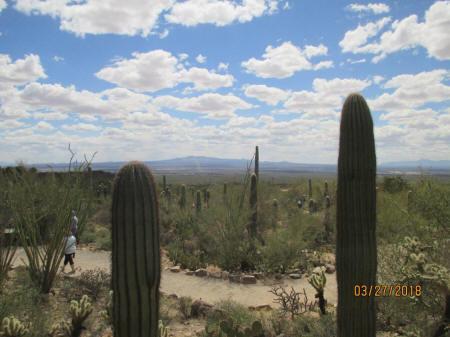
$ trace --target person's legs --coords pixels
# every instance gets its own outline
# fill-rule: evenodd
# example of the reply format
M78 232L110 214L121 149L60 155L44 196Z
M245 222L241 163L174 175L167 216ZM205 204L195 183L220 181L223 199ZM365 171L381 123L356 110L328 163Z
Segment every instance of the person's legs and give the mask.
M73 273L75 273L75 267L74 263L73 258L75 255L75 253L71 254L69 254L69 261L71 266L72 272Z
M69 261L69 258L70 254L65 254L64 263L61 269L61 273L62 271L64 274L65 267Z

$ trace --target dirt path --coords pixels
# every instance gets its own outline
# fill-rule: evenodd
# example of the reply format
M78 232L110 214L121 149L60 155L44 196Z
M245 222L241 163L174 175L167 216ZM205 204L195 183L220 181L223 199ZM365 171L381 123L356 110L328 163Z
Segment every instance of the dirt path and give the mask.
M231 299L246 306L252 306L268 304L275 308L273 301L274 295L268 292L271 288L271 283L266 280L264 285L260 280L257 284L249 285L230 283L229 281L210 278L204 278L185 275L183 272L179 273L174 273L163 269L161 283L161 291L167 294L175 294L178 296L188 296L194 299L201 299L209 303L213 303L220 300L227 299ZM110 270L110 253L102 251L91 251L87 249L79 249L76 254L75 263L77 270L75 277L81 272L77 269L85 270L99 268ZM308 299L313 302L315 291L305 278L298 280L286 279L281 283L285 286L289 287L293 286L295 290L303 292L303 288L305 288ZM325 297L330 304L337 304L337 287L335 274L331 274L327 276L327 282L325 290ZM22 249L18 249L16 253L14 266L22 265L26 257ZM68 265L65 271L69 271Z

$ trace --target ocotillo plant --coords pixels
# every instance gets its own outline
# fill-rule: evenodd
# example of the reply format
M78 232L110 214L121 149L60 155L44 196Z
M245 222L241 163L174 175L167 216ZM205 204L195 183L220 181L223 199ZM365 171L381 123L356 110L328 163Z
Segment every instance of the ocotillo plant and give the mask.
M129 162L122 167L114 179L112 206L112 274L114 337L135 337L158 336L159 292L161 269L159 234L159 213L157 194L155 181L151 172L142 162Z
M197 190L196 197L196 205L195 203L196 208L196 212L198 215L201 211L201 194L199 190Z
M255 151L255 155L254 172L255 174L257 179L259 179L259 148L260 147L256 146Z
M312 182L310 178L308 181L309 195L310 200L312 197Z
M249 231L250 236L251 238L255 238L257 233L257 177L255 173L254 172L251 176L250 195L250 207L252 211L251 220Z
M183 184L181 187L181 191L180 196L179 205L181 209L185 209L186 203L186 186Z
M369 288L375 285L377 268L376 227L376 159L372 117L368 106L364 98L360 94L354 93L348 96L343 106L341 116L338 166L337 211L336 264L338 289L338 302L337 315L338 337L375 337L376 331L376 314L374 296L355 296L354 287L360 285Z

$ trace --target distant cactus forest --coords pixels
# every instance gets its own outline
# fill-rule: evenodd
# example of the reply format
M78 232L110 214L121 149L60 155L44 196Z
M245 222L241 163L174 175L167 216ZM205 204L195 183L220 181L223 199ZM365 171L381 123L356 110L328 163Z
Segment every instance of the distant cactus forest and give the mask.
M342 108L339 141L337 177L324 178L299 174L292 183L279 182L260 168L259 159L265 148L256 145L240 177L197 183L170 174L160 175L141 162L128 162L115 174L91 169L95 156L80 163L74 161L75 155L69 147L71 157L66 172L42 171L22 165L0 168L0 336L92 336L137 337L178 336L247 337L316 336L361 337L392 336L450 336L450 185L448 179L423 174L412 179L401 175L376 177L377 157L371 112L363 96L353 93L348 96ZM245 298L231 295L228 300L208 301L207 288L252 291L263 288L267 303L248 306ZM70 275L61 272L72 209L78 218L77 241L75 257L76 274ZM195 280L197 285L187 297L177 286L170 294L162 291L170 277L178 277L180 288L185 280ZM86 262L93 263L106 255L103 268L86 268Z

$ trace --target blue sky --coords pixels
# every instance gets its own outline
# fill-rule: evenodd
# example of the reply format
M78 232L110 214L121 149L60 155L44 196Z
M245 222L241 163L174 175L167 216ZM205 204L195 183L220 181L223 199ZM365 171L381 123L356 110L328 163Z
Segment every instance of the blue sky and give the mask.
M156 160L195 155L229 158L250 158L255 145L260 145L260 160L308 163L337 163L340 111L346 95L357 90L366 97L374 120L378 162L425 159L448 160L450 154L450 1L393 1L377 2L254 0L151 0L101 0L0 0L0 162L23 161L27 163L67 162L70 156L67 147L69 143L80 159L97 151L96 161Z

